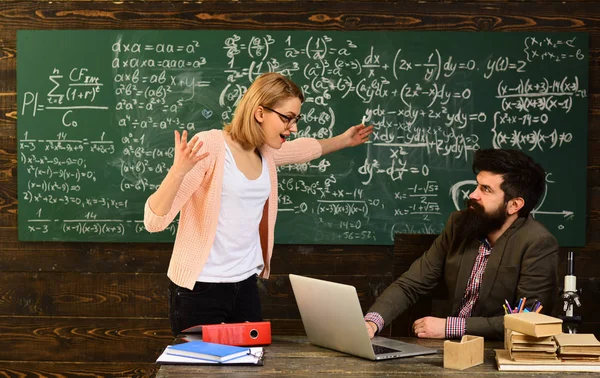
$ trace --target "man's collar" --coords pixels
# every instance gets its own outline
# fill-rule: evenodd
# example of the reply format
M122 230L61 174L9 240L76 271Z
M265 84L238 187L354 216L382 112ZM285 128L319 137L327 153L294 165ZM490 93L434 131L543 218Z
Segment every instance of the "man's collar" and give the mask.
M513 232L517 229L521 227L522 225L526 220L529 216L525 217L518 217L504 233L505 234L507 234L509 231Z
M486 249L491 250L493 248L489 242L487 237L482 237L478 240L484 245Z

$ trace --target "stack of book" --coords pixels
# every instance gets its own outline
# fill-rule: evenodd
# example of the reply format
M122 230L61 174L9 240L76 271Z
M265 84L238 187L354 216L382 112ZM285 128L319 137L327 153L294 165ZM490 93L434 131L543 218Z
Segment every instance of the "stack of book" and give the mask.
M505 316L505 346L508 351L510 356L513 361L527 361L550 360L557 361L557 346L554 339L555 335L562 333L562 320L537 313L530 312L511 314Z
M499 371L582 371L586 372L595 371L600 371L600 345L593 335L576 334L572 335L562 333L562 320L542 314L531 312L507 314L504 318L505 332L505 350L496 350L496 360Z
M536 337L528 335L508 329L506 329L505 336L505 346L508 351L510 356L513 361L545 360L557 360L557 346L553 336L540 337Z

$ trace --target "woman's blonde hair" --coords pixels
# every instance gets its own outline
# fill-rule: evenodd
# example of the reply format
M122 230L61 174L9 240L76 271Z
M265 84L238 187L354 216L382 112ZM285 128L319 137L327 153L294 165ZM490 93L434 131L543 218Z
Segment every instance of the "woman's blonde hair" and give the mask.
M256 120L254 116L255 110L260 106L275 108L282 101L291 98L297 98L304 103L304 97L302 92L298 86L285 76L277 73L264 73L255 80L242 97L235 111L231 122L225 125L224 130L229 133L232 139L242 144L244 148L260 147L265 142L265 137L262 128Z

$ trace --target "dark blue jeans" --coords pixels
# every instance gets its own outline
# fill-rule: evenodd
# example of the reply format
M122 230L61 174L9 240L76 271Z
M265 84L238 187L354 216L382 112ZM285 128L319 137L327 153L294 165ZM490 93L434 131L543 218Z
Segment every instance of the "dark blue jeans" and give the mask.
M193 326L207 324L229 323L262 321L262 310L257 285L257 275L254 275L245 280L237 283L206 283L196 282L193 290L177 286L172 282L169 288L169 317L171 330L175 336L185 329Z

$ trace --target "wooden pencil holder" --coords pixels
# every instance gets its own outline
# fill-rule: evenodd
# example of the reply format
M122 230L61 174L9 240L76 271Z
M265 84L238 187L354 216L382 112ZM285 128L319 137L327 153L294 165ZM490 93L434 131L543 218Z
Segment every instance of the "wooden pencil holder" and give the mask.
M464 335L459 343L448 340L444 341L444 346L443 367L446 368L459 370L463 370L483 363L484 353L484 337Z

